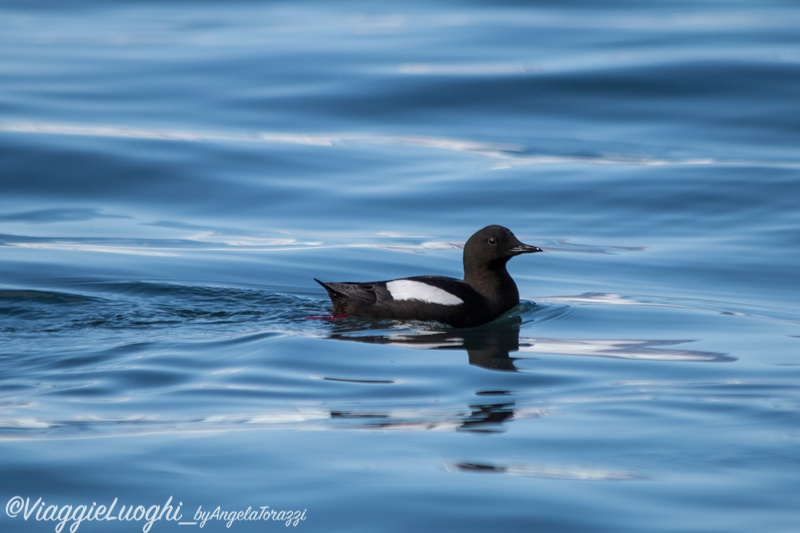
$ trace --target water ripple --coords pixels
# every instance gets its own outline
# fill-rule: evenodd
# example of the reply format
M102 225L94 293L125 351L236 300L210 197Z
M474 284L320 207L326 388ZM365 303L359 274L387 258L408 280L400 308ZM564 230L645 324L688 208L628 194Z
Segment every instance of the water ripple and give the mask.
M235 142L258 143L283 143L300 145L325 146L351 145L356 143L422 147L482 156L496 161L492 168L501 169L525 165L584 164L653 166L730 166L784 168L800 168L800 161L788 160L739 160L708 157L698 158L674 159L637 154L566 155L526 153L525 147L481 142L471 140L424 136L404 136L355 133L303 134L276 132L239 133L135 128L117 125L111 126L25 122L0 123L0 132L141 139L188 142Z
M539 466L528 464L509 464L505 465L485 462L471 461L467 462L446 463L443 468L449 472L491 473L512 476L532 477L536 478L587 481L619 481L648 479L647 477L631 471L602 469L598 468Z
M577 306L591 304L660 307L705 311L722 315L767 319L781 322L800 323L800 316L795 309L786 309L776 306L764 307L751 304L741 304L704 299L682 298L609 293L585 293L580 295L568 296L549 296L536 299L545 303L561 303Z
M687 340L644 340L622 339L562 339L530 338L522 337L520 341L519 351L526 353L533 353L578 356L594 356L627 359L659 361L706 362L733 362L737 359L721 353L693 350L681 350L664 347L691 342Z

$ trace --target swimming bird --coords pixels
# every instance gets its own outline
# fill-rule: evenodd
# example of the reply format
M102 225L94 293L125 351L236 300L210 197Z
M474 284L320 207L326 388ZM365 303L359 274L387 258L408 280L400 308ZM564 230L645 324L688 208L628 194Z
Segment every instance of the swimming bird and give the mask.
M327 291L332 302L334 315L352 315L365 317L407 320L436 321L460 328L476 326L496 319L519 303L519 294L516 284L507 271L506 264L514 256L527 253L542 252L541 248L521 243L508 228L497 225L490 225L478 231L469 238L464 247L463 254L464 280L441 276L419 276L383 281L361 283L349 282L323 282L315 278Z

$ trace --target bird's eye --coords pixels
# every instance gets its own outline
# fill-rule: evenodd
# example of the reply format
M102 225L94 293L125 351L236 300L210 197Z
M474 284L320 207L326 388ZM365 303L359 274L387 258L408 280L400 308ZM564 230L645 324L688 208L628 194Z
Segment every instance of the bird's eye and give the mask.
M493 237L492 237L488 239L488 244L491 246L495 246L497 243L497 239Z

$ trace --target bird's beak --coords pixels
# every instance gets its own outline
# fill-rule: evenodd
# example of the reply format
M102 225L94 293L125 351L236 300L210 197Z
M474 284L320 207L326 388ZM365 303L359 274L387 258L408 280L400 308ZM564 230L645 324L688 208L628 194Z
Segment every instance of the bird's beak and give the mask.
M542 249L536 246L526 245L528 244L519 243L519 244L511 248L511 252L515 254L534 253L543 251Z

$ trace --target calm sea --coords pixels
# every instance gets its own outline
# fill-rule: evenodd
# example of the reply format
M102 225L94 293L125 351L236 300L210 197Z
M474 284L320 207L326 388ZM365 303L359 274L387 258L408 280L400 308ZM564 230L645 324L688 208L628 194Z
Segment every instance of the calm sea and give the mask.
M18 532L151 532L304 530L326 532L427 531L795 533L800 525L800 3L788 1L366 2L4 1L0 14L0 530ZM510 262L523 302L493 324L461 332L431 324L318 319L328 313L329 300L312 278L355 282L427 274L461 277L461 244L487 224L502 224L546 252Z

